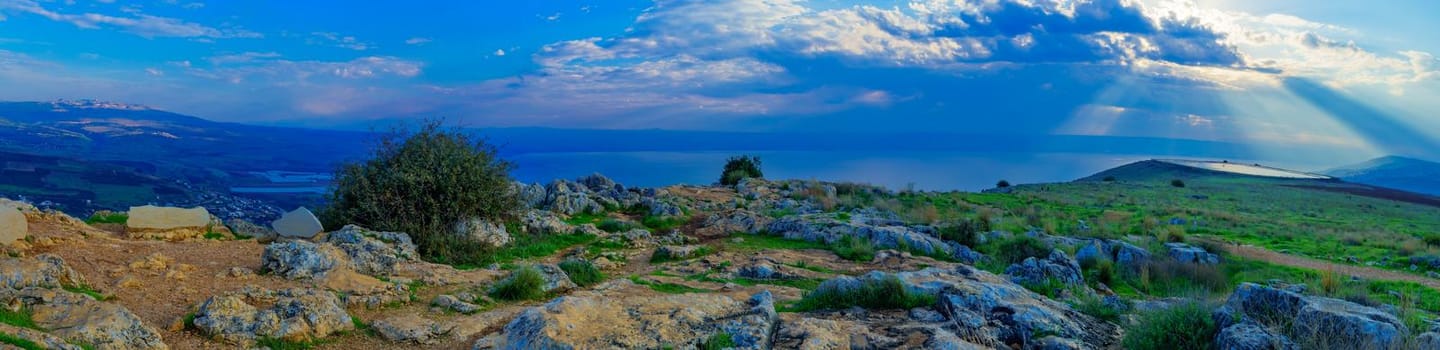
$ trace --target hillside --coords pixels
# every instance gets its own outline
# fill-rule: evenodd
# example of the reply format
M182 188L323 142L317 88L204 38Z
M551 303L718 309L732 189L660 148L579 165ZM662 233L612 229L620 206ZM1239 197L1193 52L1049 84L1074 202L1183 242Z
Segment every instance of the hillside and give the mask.
M1440 163L1412 158L1396 156L1388 156L1370 160L1362 163L1339 167L1324 171L1325 174L1353 182L1386 187L1440 196Z

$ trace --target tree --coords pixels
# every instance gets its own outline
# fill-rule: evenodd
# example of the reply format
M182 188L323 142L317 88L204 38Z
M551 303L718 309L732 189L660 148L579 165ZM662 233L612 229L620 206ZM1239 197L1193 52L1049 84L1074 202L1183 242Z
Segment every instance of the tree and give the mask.
M1006 180L1000 180L996 185L997 188L1006 188L1011 186L1011 184Z
M1184 182L1182 180L1178 179L1173 179L1171 182L1171 186L1179 188L1183 188L1186 186Z
M720 181L721 185L730 186L736 185L745 178L763 178L763 174L761 170L761 159L757 156L742 155L728 158L724 167Z
M380 138L370 160L342 164L335 173L335 185L322 216L331 227L346 224L356 224L373 229L408 233L417 245L422 257L434 262L454 264L472 263L487 256L491 247L473 238L453 231L454 224L460 220L478 218L498 221L509 216L522 205L512 188L509 172L514 166L496 155L495 148L457 129L442 127L439 121L428 121L416 130L398 129Z

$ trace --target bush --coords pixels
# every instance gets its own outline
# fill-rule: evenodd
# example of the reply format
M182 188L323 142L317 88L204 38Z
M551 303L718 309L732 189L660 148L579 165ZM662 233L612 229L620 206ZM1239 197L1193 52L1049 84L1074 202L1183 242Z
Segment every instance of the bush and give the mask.
M1423 241L1424 241L1426 245L1440 247L1440 233L1433 233L1427 235L1423 237Z
M876 250L871 242L866 239L858 239L851 236L843 236L833 248L834 253L847 260L862 262L868 262L874 259Z
M118 212L101 211L93 214L85 220L86 223L91 225L98 224L125 224L128 220L128 213Z
M923 306L933 305L937 300L935 296L923 293L911 292L897 276L889 275L880 279L864 279L861 283L860 287L850 290L826 289L813 291L805 295L796 306L797 310L803 311L825 309L843 309L856 306L872 309L907 309Z
M1109 322L1119 322L1122 311L1104 303L1104 299L1097 295L1086 293L1077 293L1077 297L1078 301L1072 305L1075 310L1095 318Z
M734 348L736 345L732 335L727 333L721 332L712 335L705 340L700 348L706 350L716 350Z
M1112 182L1116 181L1116 178L1113 176L1107 176L1102 180L1105 182Z
M1011 186L1011 184L1006 180L1001 180L997 182L996 187L999 188L1006 188Z
M342 164L335 174L335 186L321 215L330 227L355 223L375 230L407 232L417 245L422 256L434 262L453 264L474 263L490 253L490 246L467 236L453 232L453 224L460 220L475 217L498 221L508 216L522 205L512 192L509 172L514 165L497 157L495 148L456 129L441 128L439 122L431 121L416 131L398 130L381 138L375 147L373 157L367 161Z
M1139 322L1128 328L1122 342L1125 349L1142 350L1205 350L1210 349L1218 329L1211 315L1211 308L1197 303L1190 303L1142 314Z
M728 158L724 167L720 181L721 185L730 186L736 185L745 178L763 178L763 173L761 169L761 159L757 156L752 156L744 155Z
M508 278L502 281L494 287L490 293L491 297L502 300L535 300L543 298L545 294L542 287L545 283L543 276L533 266L526 266L517 270Z
M582 287L590 286L598 283L604 281L604 274L595 266L590 261L572 259L560 263L559 266L569 277L572 282Z
M1052 247L1037 238L1021 234L999 242L995 246L990 255L997 257L1000 261L1007 264L1011 264L1023 262L1026 258L1033 257L1040 259L1046 258L1053 251Z
M628 222L612 218L607 218L596 225L600 230L611 233L616 233L630 230L635 226Z
M988 224L974 220L962 220L947 226L943 226L938 229L940 238L958 243L972 248L978 246L979 242L979 235L983 232L988 231Z
M1170 183L1172 187L1182 188L1186 187L1185 183L1182 180L1178 179L1173 179Z

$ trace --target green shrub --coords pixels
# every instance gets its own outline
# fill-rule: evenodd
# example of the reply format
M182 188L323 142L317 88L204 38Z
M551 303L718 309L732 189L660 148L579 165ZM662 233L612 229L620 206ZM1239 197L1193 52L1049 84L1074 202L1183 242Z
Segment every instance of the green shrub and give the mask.
M12 311L5 308L0 308L0 323L2 323L17 327L42 330L33 320L32 313L28 308L22 308L18 311Z
M605 232L615 233L627 231L635 227L631 223L621 220L613 218L605 218L596 227Z
M1112 182L1116 181L1116 178L1113 176L1107 176L1102 180L1105 182Z
M863 279L859 288L844 291L836 289L815 290L806 294L796 305L796 310L803 311L826 309L841 309L858 306L870 309L906 309L934 304L937 300L934 295L913 292L906 288L897 276L890 275L880 279Z
M1071 304L1073 308L1082 313L1098 319L1110 322L1119 322L1122 311L1104 303L1103 298L1093 294L1083 293L1078 293L1078 302Z
M1080 261L1083 270L1089 272L1086 277L1090 280L1108 285L1113 285L1118 272L1114 263L1108 259L1098 259L1092 258L1090 259L1084 259Z
M1061 292L1069 288L1070 287L1058 279L1052 278L1048 278L1040 282L1030 281L1021 281L1019 284L1029 290L1036 293L1053 299L1059 297Z
M1192 295L1196 292L1207 293L1224 293L1231 289L1228 278L1220 268L1214 265L1209 265L1179 262L1172 259L1166 259L1158 261L1153 261L1144 265L1136 275L1130 276L1131 284L1143 292L1158 296L1169 296Z
M324 344L326 340L293 341L277 338L264 337L256 340L256 345L260 347L267 348L273 350L307 350L315 348L316 346Z
M720 181L721 185L730 186L736 185L745 178L763 178L763 173L761 169L761 159L757 156L751 156L745 155L728 158L724 167Z
M587 287L598 283L604 281L604 274L595 266L590 261L584 260L572 259L560 263L559 266L569 277L571 281L580 286Z
M128 222L128 213L120 212L109 212L103 211L101 212L96 212L86 219L85 222L92 225L97 224L124 224Z
M849 236L843 236L831 250L839 256L847 260L862 262L868 262L874 259L876 250L872 243L866 239L860 239Z
M1007 188L1011 186L1010 182L1006 180L1001 180L997 182L996 187L999 188Z
M649 215L642 218L641 223L644 226L656 232L667 232L683 225L686 223L686 219L682 217L665 217Z
M494 287L490 293L490 296L496 299L513 301L516 300L535 300L543 298L545 295L543 288L545 281L538 270L531 266L525 266L512 273L510 277L502 281Z
M1147 313L1141 315L1139 322L1128 328L1122 342L1125 349L1140 350L1206 350L1211 348L1213 340L1218 330L1211 316L1211 308L1197 303L1189 303Z
M700 348L706 350L716 350L727 349L735 347L736 345L732 335L727 333L721 332L712 335L705 340Z
M453 225L460 220L474 217L500 221L521 206L519 199L512 193L509 172L514 165L497 157L495 148L457 129L442 128L438 121L430 121L416 131L398 130L380 139L370 160L343 164L336 172L333 191L328 197L329 206L320 211L328 226L356 224L377 230L407 232L417 245L422 256L430 261L451 264L475 263L491 253L489 246L470 237L453 231Z
M1440 233L1432 233L1423 237L1423 241L1424 241L1426 245L1440 247Z
M1178 188L1182 188L1186 187L1185 183L1181 180L1179 179L1174 179L1170 182L1171 186Z
M952 241L970 247L977 247L979 243L979 235L983 232L988 231L988 224L983 224L977 221L971 220L961 220L948 225L939 227L938 231L940 238Z
M1033 257L1040 259L1046 258L1054 250L1051 246L1037 238L1022 234L1018 234L996 243L990 254L1005 263L1010 264L1023 262L1026 258Z

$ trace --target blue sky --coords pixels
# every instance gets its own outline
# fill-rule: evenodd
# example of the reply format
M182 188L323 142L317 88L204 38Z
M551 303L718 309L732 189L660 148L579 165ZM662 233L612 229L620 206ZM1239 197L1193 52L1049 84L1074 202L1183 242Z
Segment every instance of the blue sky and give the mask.
M1440 40L1434 40L1440 6L1435 1L1167 0L921 0L909 1L765 0L478 1L423 5L346 1L86 1L0 0L0 100L101 99L136 103L223 121L319 127L361 127L378 120L443 117L473 126L750 131L867 131L1046 134L1157 137L1272 145L1329 147L1367 154L1403 154L1440 157Z

